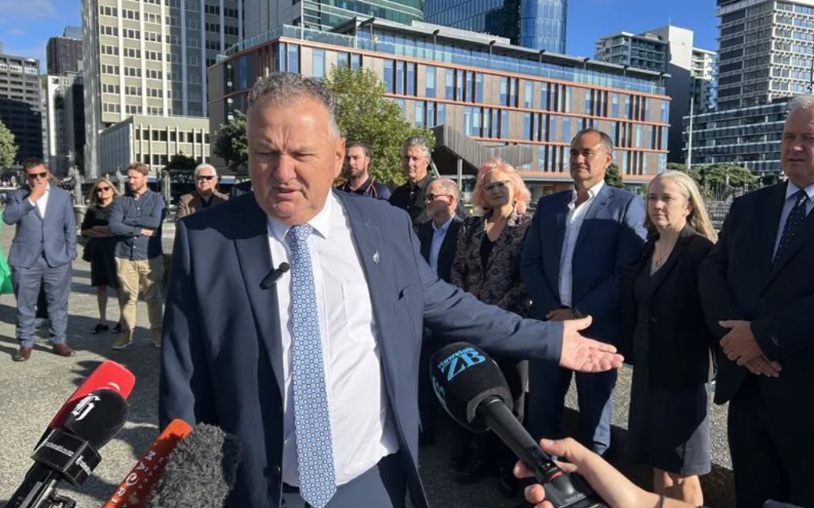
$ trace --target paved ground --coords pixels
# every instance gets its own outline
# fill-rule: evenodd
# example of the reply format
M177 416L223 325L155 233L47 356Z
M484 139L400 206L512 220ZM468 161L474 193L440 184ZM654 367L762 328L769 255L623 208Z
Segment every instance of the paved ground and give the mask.
M89 286L89 265L79 259L74 265L68 334L70 344L79 352L75 357L67 359L52 355L46 339L40 341L29 362L20 364L12 362L11 357L17 346L14 337L15 303L13 296L6 295L0 298L0 441L0 505L4 505L32 463L29 456L44 427L65 399L102 360L109 359L122 363L136 375L137 383L129 400L130 412L127 424L120 434L101 450L102 462L90 480L80 490L62 489L73 497L80 508L101 506L156 436L158 372L159 354L150 344L144 304L139 305L139 329L136 334L137 345L119 353L109 349L114 337L110 334L93 335L89 333L97 322L96 291ZM423 448L420 457L422 472L433 506L441 508L478 507L510 508L517 505L519 500L507 500L497 492L495 478L488 478L475 485L463 486L456 485L446 467L447 451L443 437L434 447ZM733 506L729 457L726 441L724 408L712 407L713 472L704 478L707 505L720 508ZM620 374L614 423L614 447L611 452L611 460L643 486L651 484L648 474L640 468L626 466L624 456L630 371L625 369ZM7 254L13 232L12 228L3 228L0 244ZM173 230L168 227L164 237L169 250ZM573 391L569 396L569 407L576 407ZM576 413L568 411L567 420L572 423ZM117 319L118 313L114 308L110 317Z

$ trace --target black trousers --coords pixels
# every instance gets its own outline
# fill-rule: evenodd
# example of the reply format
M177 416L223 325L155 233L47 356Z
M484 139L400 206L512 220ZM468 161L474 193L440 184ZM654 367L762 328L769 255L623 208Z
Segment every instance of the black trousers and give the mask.
M728 424L728 435L734 475L737 508L761 508L768 499L806 507L814 507L814 428L801 432L791 432L768 411L756 377L751 374L729 403ZM800 401L803 405L809 401Z

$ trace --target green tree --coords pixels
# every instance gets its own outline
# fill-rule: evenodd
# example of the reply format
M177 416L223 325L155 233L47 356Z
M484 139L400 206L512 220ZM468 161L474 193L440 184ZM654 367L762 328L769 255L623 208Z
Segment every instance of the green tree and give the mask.
M702 176L697 166L688 169L686 165L678 163L669 163L668 161L666 169L671 170L680 171L688 174L696 183L700 188L703 188Z
M325 84L336 94L338 99L337 118L340 130L348 142L364 142L372 153L370 172L379 180L387 184L399 185L405 181L400 168L401 146L404 140L411 136L423 136L429 139L431 146L434 140L431 130L414 127L403 119L403 114L398 104L385 96L385 85L374 72L368 69L361 69L354 71L344 67L333 67L325 80Z
M200 163L193 158L185 155L181 152L173 156L165 167L168 171L187 170L194 170L196 166Z
M760 179L749 170L743 167L728 163L715 164L702 166L700 171L704 185L710 187L721 187L751 189L757 187Z
M612 187L625 188L625 184L621 175L618 167L615 163L611 163L607 168L604 180L606 184Z
M213 148L214 154L224 160L230 170L236 173L246 171L248 162L248 145L246 129L246 116L239 111L234 111L232 119L225 124L221 124L216 135L216 139Z
M15 142L14 134L5 126L0 119L0 168L6 168L12 165L16 159L18 148Z

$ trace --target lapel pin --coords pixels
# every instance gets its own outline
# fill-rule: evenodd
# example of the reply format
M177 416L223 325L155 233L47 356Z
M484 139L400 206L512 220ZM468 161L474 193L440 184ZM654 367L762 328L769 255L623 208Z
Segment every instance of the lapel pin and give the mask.
M374 253L372 258L374 263L379 264L380 258L379 254L376 250Z

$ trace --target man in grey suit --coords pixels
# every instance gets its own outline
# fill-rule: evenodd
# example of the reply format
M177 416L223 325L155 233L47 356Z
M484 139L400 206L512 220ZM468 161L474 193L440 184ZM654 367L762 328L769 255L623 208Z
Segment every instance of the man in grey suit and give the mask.
M24 162L23 168L28 184L11 194L3 214L3 221L9 225L17 225L8 260L12 271L13 287L17 302L17 323L16 334L20 347L13 359L20 362L29 360L34 343L34 331L35 309L41 286L45 288L50 326L49 338L53 345L53 352L61 356L72 356L76 353L66 343L67 313L71 274L71 263L76 253L76 225L69 194L65 190L49 184L50 172L40 159L29 159Z

